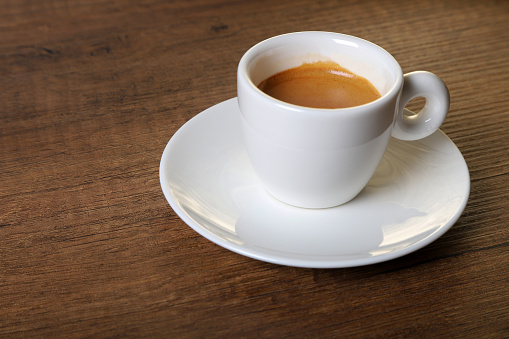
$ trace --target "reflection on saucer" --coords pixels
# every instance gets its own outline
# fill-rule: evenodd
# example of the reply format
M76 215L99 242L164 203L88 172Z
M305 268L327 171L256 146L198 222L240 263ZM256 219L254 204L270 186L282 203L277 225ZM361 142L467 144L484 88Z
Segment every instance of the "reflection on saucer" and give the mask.
M271 250L289 253L322 256L338 255L345 256L355 256L356 254L369 255L370 251L378 248L384 241L384 227L404 222L413 217L426 215L413 208L406 208L392 202L381 203L366 210L366 206L353 201L344 206L326 209L304 209L290 206L276 200L258 188L249 204L245 207L236 223L235 228L238 237L249 245Z

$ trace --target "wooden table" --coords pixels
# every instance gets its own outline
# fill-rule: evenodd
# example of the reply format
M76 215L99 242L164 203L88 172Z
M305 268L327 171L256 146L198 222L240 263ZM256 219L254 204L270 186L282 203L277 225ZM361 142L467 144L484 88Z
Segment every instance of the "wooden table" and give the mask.
M351 337L503 338L509 336L509 265L508 246L509 134L509 1L305 1L107 0L29 1L1 0L0 11L0 335L7 337L166 337L170 338ZM451 110L442 128L463 153L471 173L471 195L464 213L450 231L429 246L401 258L375 265L340 269L303 269L266 263L235 254L203 238L177 217L162 195L158 174L159 159L168 140L186 121L212 105L236 96L236 69L240 58L251 45L276 34L306 30L336 31L361 37L384 47L400 62L405 72L422 69L436 73L446 81L451 93Z

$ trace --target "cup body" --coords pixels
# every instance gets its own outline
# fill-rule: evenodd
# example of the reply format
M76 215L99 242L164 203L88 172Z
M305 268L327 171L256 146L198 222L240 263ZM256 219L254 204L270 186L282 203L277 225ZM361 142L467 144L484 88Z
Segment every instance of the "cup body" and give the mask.
M244 54L238 66L238 101L241 114L242 130L249 159L261 183L267 192L276 198L291 205L308 208L325 208L343 204L354 198L366 185L374 173L388 145L399 109L399 102L404 80L401 68L395 59L381 47L362 39L338 33L322 32L297 32L274 37L255 45ZM381 98L367 104L349 108L335 109L324 109L304 107L284 102L269 96L257 88L258 84L268 77L284 70L318 60L330 60L369 80L380 92Z

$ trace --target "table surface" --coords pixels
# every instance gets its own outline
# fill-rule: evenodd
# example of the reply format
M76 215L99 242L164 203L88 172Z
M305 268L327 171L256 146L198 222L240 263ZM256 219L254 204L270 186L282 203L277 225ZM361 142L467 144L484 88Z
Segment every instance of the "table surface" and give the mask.
M191 337L505 337L509 336L508 206L509 5L508 1L305 1L107 0L29 1L1 0L0 9L0 334L12 337L72 337L95 336ZM210 106L236 96L236 68L243 53L255 43L278 34L305 30L335 31L361 37L382 46L399 60L404 72L427 70L438 74L450 88L451 110L442 128L462 152L471 174L471 194L465 210L455 225L436 242L407 256L375 265L338 269L305 269L265 263L233 253L205 239L180 220L163 197L157 172L163 148L175 132L187 121Z

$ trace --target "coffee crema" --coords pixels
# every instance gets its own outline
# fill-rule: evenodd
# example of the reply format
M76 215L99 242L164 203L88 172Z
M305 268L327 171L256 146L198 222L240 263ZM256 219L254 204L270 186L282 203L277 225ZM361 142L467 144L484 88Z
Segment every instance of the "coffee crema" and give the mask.
M362 105L373 101L381 97L379 91L366 79L351 72L332 61L317 61L286 70L271 76L266 79L259 84L258 88L267 94L275 98L292 104L314 108L347 108Z

